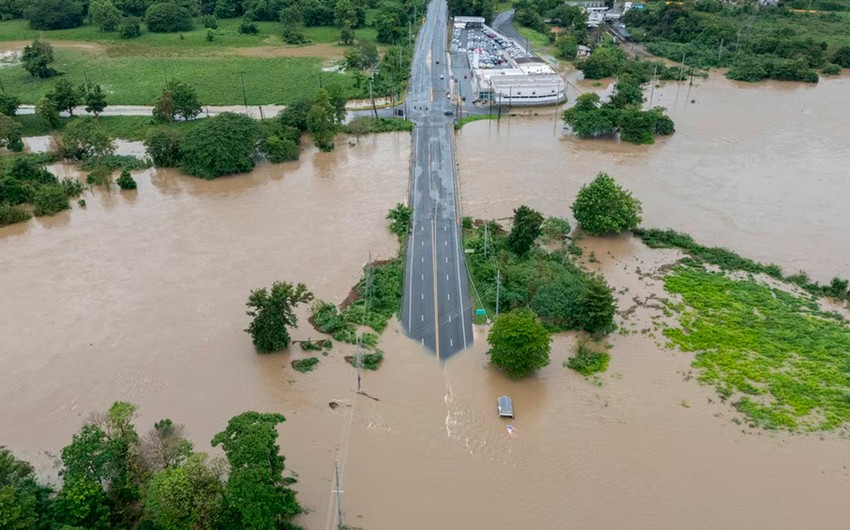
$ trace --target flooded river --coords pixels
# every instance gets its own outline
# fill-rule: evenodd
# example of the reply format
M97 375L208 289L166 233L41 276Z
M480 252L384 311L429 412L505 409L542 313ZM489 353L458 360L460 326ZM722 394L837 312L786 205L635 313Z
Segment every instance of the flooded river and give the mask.
M551 364L530 379L510 381L486 363L486 329L476 329L475 346L443 365L406 339L395 321L380 340L387 359L379 371L364 373L362 389L375 399L354 394L355 376L341 358L351 349L338 345L313 373L299 374L288 366L294 353L257 357L245 332L244 304L250 289L278 280L303 281L321 298L341 302L369 255L386 258L398 249L383 216L406 193L410 141L407 135L389 133L325 155L309 149L298 163L261 167L249 175L207 182L157 170L138 175L139 192L99 191L87 198L89 208L0 229L0 441L44 468L88 414L122 398L140 404L139 430L166 416L185 424L200 450L233 414L249 409L284 412L280 444L289 468L299 473L299 498L311 511L300 522L308 529L332 529L334 461L340 462L344 523L366 530L615 528L760 529L845 528L850 442L830 437L772 435L735 425L730 407L688 377L691 355L665 351L648 329L652 308L641 304L662 291L657 279L641 276L675 259L675 253L651 251L630 238L588 239L584 243L599 259L598 267L620 294L620 310L634 309L624 327L636 333L614 336L610 370L595 384L562 367L576 339L567 333L554 339ZM467 125L457 139L464 213L478 217L505 217L523 201L551 215L567 215L576 190L600 169L611 171L643 200L647 225L674 227L753 256L827 277L850 270L850 236L843 232L848 185L840 177L847 166L850 135L839 115L847 112L848 80L827 81L816 87L780 85L737 87L721 78L691 89L693 104L675 103L675 86L656 91L680 130L652 147L561 139L559 124L546 117ZM496 397L510 394L516 413L513 436L495 415ZM317 336L305 322L295 338Z

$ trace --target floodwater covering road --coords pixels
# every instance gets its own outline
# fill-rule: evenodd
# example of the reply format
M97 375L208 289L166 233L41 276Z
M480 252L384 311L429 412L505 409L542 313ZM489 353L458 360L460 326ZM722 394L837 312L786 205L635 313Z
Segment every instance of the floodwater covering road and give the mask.
M165 171L138 172L139 192L99 191L87 196L88 207L0 229L0 442L50 475L49 463L89 414L121 399L140 404L140 432L164 416L185 424L200 451L231 416L248 409L284 413L280 444L288 468L299 473L298 498L311 510L298 524L320 530L332 519L334 460L340 448L344 523L370 530L454 528L605 529L845 529L847 492L850 487L850 443L845 439L754 431L733 422L735 411L689 377L691 355L667 351L649 334L612 335L611 367L596 385L562 366L576 340L569 333L555 337L551 364L533 377L513 382L486 363L486 329L476 327L472 348L442 363L405 335L397 321L380 338L386 361L378 372L364 372L362 389L381 401L353 395L354 371L341 359L351 348L337 344L312 373L298 374L288 365L301 351L259 357L252 349L244 309L249 290L278 280L303 281L321 298L341 302L369 257L394 256L398 244L386 228L385 212L404 197L408 186L410 137L406 133L364 137L355 148L340 141L332 154L307 148L299 162L260 166L251 174L207 182ZM599 169L609 170L644 202L647 225L677 227L705 240L826 277L849 270L846 202L849 132L840 117L847 114L848 78L808 86L776 84L742 86L720 79L701 82L690 106L675 105L675 84L661 91L680 131L652 147L561 139L559 125L547 117L467 124L458 138L464 210L475 217L503 217L524 202L549 214L566 215L575 191ZM621 311L660 290L657 280L644 276L676 258L674 253L648 250L632 238L587 239L583 242L619 295ZM497 396L511 395L516 414L513 437L495 413ZM318 336L303 320L294 338ZM630 322L646 326L645 308L637 308Z

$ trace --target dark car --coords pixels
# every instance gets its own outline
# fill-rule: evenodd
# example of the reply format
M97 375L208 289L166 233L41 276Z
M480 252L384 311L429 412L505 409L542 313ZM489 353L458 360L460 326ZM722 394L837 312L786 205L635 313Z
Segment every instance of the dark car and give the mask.
M447 110L443 112L445 116L450 116L454 115L453 111L449 110Z

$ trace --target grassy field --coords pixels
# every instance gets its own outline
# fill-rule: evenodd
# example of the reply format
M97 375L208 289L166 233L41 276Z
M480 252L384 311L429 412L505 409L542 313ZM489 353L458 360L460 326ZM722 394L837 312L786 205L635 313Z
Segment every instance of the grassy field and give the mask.
M850 327L839 315L821 312L813 297L795 295L752 278L735 279L721 272L711 272L692 261L675 267L664 279L666 290L681 297L682 304L667 304L679 313L679 327L666 329L664 333L680 350L697 353L694 367L698 369L700 382L714 385L722 398L729 399L751 424L771 429L802 430L808 431L846 429L850 420Z
M120 138L126 140L144 140L149 130L161 125L154 122L151 116L102 116L98 118L98 122L105 132L115 138ZM60 133L68 123L79 118L60 118L60 125L58 129L50 129L45 121L33 115L19 115L14 118L23 125L22 136L41 136ZM176 122L165 126L180 130L185 130L197 126L203 120L193 120L186 122Z
M137 56L111 57L85 52L66 50L56 50L56 68L74 84L83 84L86 74L91 82L100 84L107 94L107 101L111 104L152 105L162 89L166 78L187 82L197 90L201 103L207 105L241 104L243 100L240 76L244 75L245 92L249 104L290 104L303 98L312 96L319 88L320 81L324 86L335 83L343 83L347 86L351 82L347 75L321 72L322 63L321 59L306 57L287 57L267 58L223 56L219 57L159 57ZM55 80L51 79L44 80L33 78L21 66L0 71L6 91L19 97L23 103L34 103L51 89Z

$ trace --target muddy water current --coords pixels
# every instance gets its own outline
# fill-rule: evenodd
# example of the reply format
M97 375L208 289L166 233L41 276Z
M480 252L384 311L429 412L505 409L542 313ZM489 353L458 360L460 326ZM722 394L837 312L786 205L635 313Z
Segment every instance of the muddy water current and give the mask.
M284 412L280 443L289 468L299 473L298 496L310 512L299 522L309 530L335 527L334 461L340 465L344 523L365 529L758 528L845 528L850 442L832 437L772 435L736 424L730 407L692 379L689 355L665 350L651 320L662 292L658 271L678 257L673 251L652 251L630 238L587 239L583 243L617 293L622 327L634 333L614 335L610 370L593 383L562 366L577 338L567 333L554 338L551 364L531 378L512 382L486 362L486 328L477 328L474 347L443 364L406 339L395 321L380 338L387 359L379 371L363 373L363 395L355 395L356 374L341 358L352 349L339 343L311 374L294 373L288 362L303 352L257 357L245 332L244 302L250 289L280 279L306 282L319 298L341 302L369 255L386 258L398 249L382 218L407 190L409 135L382 135L325 155L309 149L298 163L260 167L251 174L207 183L162 170L139 173L139 192L98 191L87 197L88 207L0 230L0 440L50 474L49 462L89 413L122 398L140 404L140 430L164 416L186 424L200 450L233 414L249 409ZM478 217L505 217L523 201L551 215L565 215L576 190L599 169L609 169L644 201L647 224L680 228L703 240L825 276L846 271L850 252L840 207L848 191L841 177L850 133L836 117L846 106L847 80L828 81L815 88L772 84L757 90L712 80L692 89L693 104L673 105L674 87L655 91L675 119L680 132L650 147L562 139L558 123L545 117L466 125L458 139L464 213ZM494 416L497 396L511 395L517 417L507 422ZM775 114L804 120L815 113L824 123L793 128ZM317 335L305 322L293 335L298 339Z

